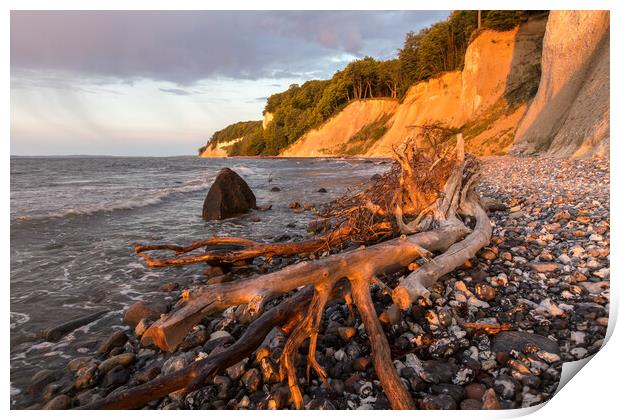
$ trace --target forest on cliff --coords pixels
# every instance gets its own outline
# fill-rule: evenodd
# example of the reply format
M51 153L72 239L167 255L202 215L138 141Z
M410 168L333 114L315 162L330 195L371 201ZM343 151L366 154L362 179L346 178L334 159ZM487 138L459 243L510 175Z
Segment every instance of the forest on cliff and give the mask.
M276 155L299 138L307 131L320 125L347 105L352 100L376 98L390 98L401 100L411 85L449 71L462 69L466 50L480 29L509 30L518 25L523 17L537 11L521 11L495 10L485 11L466 10L452 12L448 18L420 31L407 33L396 58L382 61L368 56L351 62L343 70L337 71L329 80L310 80L301 85L293 84L286 91L274 94L269 97L263 113L269 113L274 117L264 130L260 121L237 122L214 133L207 144L199 149L199 155L209 146L241 138L241 140L227 147L228 156L243 155L247 156L266 155Z

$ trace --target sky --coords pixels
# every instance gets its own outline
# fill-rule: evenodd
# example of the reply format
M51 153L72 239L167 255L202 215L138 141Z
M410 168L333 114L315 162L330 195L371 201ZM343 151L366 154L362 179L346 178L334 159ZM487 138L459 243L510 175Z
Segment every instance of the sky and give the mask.
M351 61L369 55L379 59L395 58L407 32L416 31L446 17L447 11L86 11L11 11L11 155L69 155L74 154L140 156L194 155L214 132L236 121L261 119L267 96L287 89L290 84L315 79L326 79Z

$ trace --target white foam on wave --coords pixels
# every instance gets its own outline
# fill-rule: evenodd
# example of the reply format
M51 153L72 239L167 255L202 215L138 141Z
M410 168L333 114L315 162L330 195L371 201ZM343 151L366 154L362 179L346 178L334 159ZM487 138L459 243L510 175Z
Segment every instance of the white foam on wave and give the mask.
M111 203L105 203L97 205L76 207L77 208L69 208L59 212L40 216L15 216L13 220L18 221L23 221L61 218L70 216L89 215L100 213L110 212L118 210L130 210L149 206L161 203L167 198L176 194L190 193L207 189L211 183L206 179L202 178L190 180L177 187L171 187L163 189L150 196L138 196L123 200L118 200ZM249 168L246 169L251 172Z
M13 329L20 325L24 324L30 320L30 316L29 315L25 313L13 312L11 310L10 315L11 322L10 325L10 329Z
M244 175L251 175L256 174L256 171L246 166L240 165L233 165L231 169L239 174Z

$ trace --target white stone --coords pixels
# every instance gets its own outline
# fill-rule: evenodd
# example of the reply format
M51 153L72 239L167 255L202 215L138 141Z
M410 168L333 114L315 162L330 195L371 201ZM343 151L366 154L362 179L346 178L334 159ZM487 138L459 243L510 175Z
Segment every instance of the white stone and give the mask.
M563 253L558 258L558 259L561 263L566 265L571 263L571 259L567 254Z

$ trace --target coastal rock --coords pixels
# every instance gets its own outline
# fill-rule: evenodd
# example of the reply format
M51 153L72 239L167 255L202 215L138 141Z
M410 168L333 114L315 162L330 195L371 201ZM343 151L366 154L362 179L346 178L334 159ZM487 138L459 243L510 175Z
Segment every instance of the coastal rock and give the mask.
M139 324L142 319L156 320L164 313L168 312L168 303L155 301L154 302L138 301L130 306L125 312L123 319L123 322L133 328L134 328Z
M159 363L153 363L143 370L135 374L133 378L138 384L144 383L154 379L161 373L161 367Z
M42 410L65 410L71 408L71 398L66 395L62 394L57 396L43 406Z
M429 395L423 398L420 404L420 408L426 410L453 410L457 408L457 403L451 396L444 394L438 395Z
M254 368L252 368L245 373L242 377L241 380L244 385L248 390L248 391L253 392L257 391L261 384L261 376L258 370Z
M503 331L495 336L492 341L492 350L497 353L502 352L509 353L513 350L524 352L527 345L536 345L539 349L556 354L560 354L560 350L557 342L540 335L518 331Z
M94 364L96 363L94 358L89 356L86 356L82 357L78 357L73 359L68 363L67 364L67 368L71 371L76 372L80 369L88 365Z
M482 402L478 400L472 399L466 399L460 402L460 409L463 410L481 410L482 408Z
M203 206L202 216L204 220L220 220L236 216L247 212L256 208L256 198L252 191L245 181L235 172L228 168L223 168L218 174L204 201Z
M186 351L195 347L201 346L207 341L208 335L206 331L203 326L203 328L196 328L194 331L187 335L182 343L179 347L179 351Z
M102 342L97 351L98 354L106 354L114 348L123 346L127 341L127 336L124 331L116 331L105 340Z
M98 368L100 373L104 374L118 366L126 366L134 362L136 358L135 353L124 353L112 357L104 361L100 364Z
M27 390L27 393L34 395L39 393L49 384L53 382L59 378L59 372L47 369L43 369L34 374L31 380L30 385Z
M472 399L482 401L483 396L486 391L486 387L480 383L472 383L464 386L465 398L468 399Z
M212 333L207 341L203 347L203 349L206 353L210 353L217 347L233 343L234 339L229 332L223 330L219 330Z
M119 365L109 371L104 377L102 385L104 388L117 387L124 384L128 381L130 377L130 372L123 366Z

